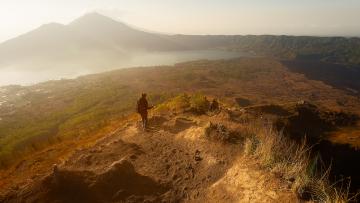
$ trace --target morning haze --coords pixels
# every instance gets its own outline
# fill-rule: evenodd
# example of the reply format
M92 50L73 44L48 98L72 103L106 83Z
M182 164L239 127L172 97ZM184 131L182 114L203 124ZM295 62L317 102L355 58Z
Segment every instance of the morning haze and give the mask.
M273 34L331 36L360 36L360 27L355 19L360 19L360 2L356 0L305 0L301 1L291 0L251 0L225 0L221 1L211 0L204 1L178 0L156 0L152 1L140 0L129 1L119 0L100 1L80 0L75 1L69 0L58 1L52 0L35 0L31 1L13 0L1 0L0 5L0 42L14 37L31 30L45 23L54 22L66 24L84 13L96 11L113 18L144 29L166 33L198 34Z
M188 203L201 202L318 202L331 203L360 202L360 164L356 164L360 156L360 55L359 0L135 0L0 0L0 202L13 203L23 202L100 203L131 202L135 203L180 202Z
M341 1L284 1L280 0L266 1L188 1L170 1L158 0L151 3L144 1L88 1L84 0L74 1L51 1L37 0L29 2L1 0L0 13L1 25L0 42L0 85L17 84L31 84L52 79L73 78L81 75L100 72L119 68L148 65L168 65L189 60L231 58L243 56L252 56L275 55L283 58L306 57L315 57L334 62L357 63L356 52L357 39L335 39L318 40L298 38L271 37L271 41L278 43L279 47L268 47L269 40L265 35L256 39L250 36L239 35L261 35L266 34L279 35L356 36L360 33L360 29L355 20L360 18L359 10L360 3L351 0ZM342 47L340 51L335 49L336 55L316 46L324 47L325 43L330 43L330 47ZM291 46L291 42L299 45L297 47ZM310 53L307 49L312 46Z

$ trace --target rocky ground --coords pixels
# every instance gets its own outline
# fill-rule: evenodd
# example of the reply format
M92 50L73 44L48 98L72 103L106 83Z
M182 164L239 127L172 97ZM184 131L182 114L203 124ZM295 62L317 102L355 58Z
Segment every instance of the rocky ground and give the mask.
M216 115L205 115L199 116L191 114L154 115L150 120L150 129L146 131L141 130L139 123L130 123L98 141L94 146L77 150L70 158L63 163L55 166L51 174L41 178L32 185L7 195L2 201L7 202L144 202L294 202L298 201L296 195L291 190L291 183L284 181L260 166L243 155L243 143L241 139L233 139L229 142L217 139L215 134L212 139L206 131L211 123L225 122L235 128L239 127L237 122L233 121L229 113L222 112Z
M170 111L166 112L156 111L150 117L148 130L143 130L138 120L130 119L114 131L101 137L93 144L76 147L71 155L45 173L36 173L27 183L20 186L15 185L0 198L0 202L145 202L301 202L304 197L294 187L296 177L290 178L285 178L247 154L246 135L249 121L261 120L262 125L268 123L275 129L279 128L287 136L297 141L306 132L309 139L317 142L325 138L319 134L325 135L341 126L353 125L359 118L352 114L338 113L319 108L309 103L303 102L275 105L260 105L239 109L222 107L219 111L200 114L189 111ZM345 174L353 177L352 186L355 192L359 185L358 169L351 164L357 159L359 152L349 148L344 149L324 143L315 146L326 162L326 153L333 165L334 177L338 174ZM13 174L20 174L24 167L37 165L36 161L25 161L17 166ZM45 152L40 156L46 156Z

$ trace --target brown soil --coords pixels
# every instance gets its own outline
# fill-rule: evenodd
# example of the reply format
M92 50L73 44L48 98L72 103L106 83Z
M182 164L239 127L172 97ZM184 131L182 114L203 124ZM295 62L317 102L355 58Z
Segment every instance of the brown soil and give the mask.
M6 202L143 202L292 202L297 201L296 195L291 191L288 183L244 157L241 141L237 142L220 141L215 139L210 139L205 135L210 123L225 123L233 129L240 128L239 123L233 122L226 112L213 116L196 116L189 114L184 114L180 116L153 116L150 120L150 129L145 132L141 130L139 123L130 123L116 132L101 139L94 146L77 150L72 156L60 165L55 167L49 175L40 178L32 184L24 187L14 189L2 199ZM216 138L216 130L210 133Z

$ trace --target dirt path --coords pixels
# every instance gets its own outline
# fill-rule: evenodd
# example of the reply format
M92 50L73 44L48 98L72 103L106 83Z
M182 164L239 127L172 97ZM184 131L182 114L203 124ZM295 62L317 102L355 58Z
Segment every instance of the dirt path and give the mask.
M221 202L295 202L296 198L286 185L269 173L245 160L242 155L242 144L226 144L206 139L204 135L208 122L217 119L206 116L200 116L183 115L170 117L154 116L150 121L151 129L146 132L142 131L138 123L130 123L115 133L104 138L91 148L78 150L72 157L59 167L54 169L54 173L46 178L26 193L20 195L21 199L48 201L71 202L79 202L85 199L89 202Z

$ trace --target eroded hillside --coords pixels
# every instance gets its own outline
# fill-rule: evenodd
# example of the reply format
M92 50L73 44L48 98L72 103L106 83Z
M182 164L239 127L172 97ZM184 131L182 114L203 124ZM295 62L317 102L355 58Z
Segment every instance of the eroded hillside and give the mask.
M119 128L112 133L107 134L98 139L94 144L76 149L74 153L63 161L58 160L55 165L42 174L22 185L15 186L4 195L2 200L8 202L26 201L35 202L206 202L298 202L302 200L341 201L345 198L340 190L336 191L323 179L318 179L316 175L311 175L307 171L311 165L306 147L297 144L272 130L270 120L278 110L271 113L262 110L264 117L258 117L259 107L252 107L248 109L234 109L221 105L220 109L210 112L201 112L199 108L204 107L186 95L181 95L157 107L152 113L150 121L150 127L147 131L143 131L136 119L129 119ZM25 168L17 168L12 175L19 176ZM288 104L293 107L306 108L308 104ZM41 164L42 160L32 165ZM207 100L203 97L202 103Z

